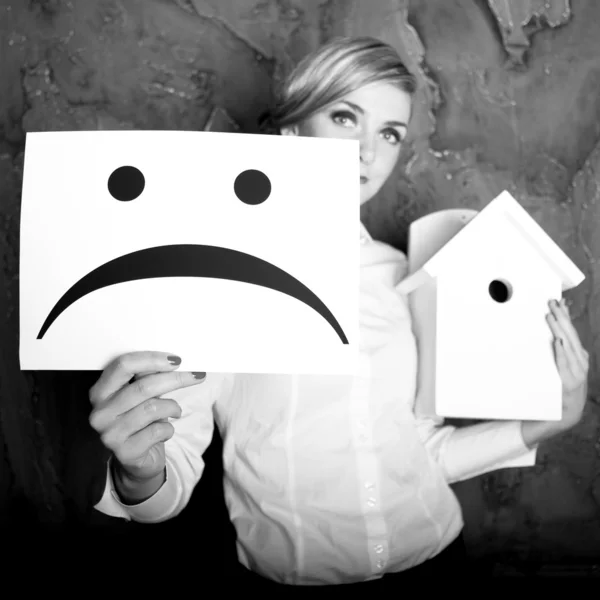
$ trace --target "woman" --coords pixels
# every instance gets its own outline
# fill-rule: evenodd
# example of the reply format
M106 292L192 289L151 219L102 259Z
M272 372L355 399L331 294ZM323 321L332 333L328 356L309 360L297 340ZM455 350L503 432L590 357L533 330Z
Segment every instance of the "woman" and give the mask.
M361 363L355 377L209 374L178 373L179 357L157 352L128 354L109 366L89 392L93 409L89 420L111 452L104 496L96 508L105 513L141 522L158 522L174 517L184 508L203 471L202 455L212 438L213 415L223 438L226 502L237 533L238 557L257 585L327 586L354 583L381 587L402 576L439 574L455 567L462 554L462 512L449 484L495 469L507 460L518 458L539 442L573 426L580 419L586 397L588 359L564 305L551 305L547 321L555 336L556 361L564 384L564 419L560 422L493 422L456 430L415 416L417 354L406 298L395 290L408 269L404 254L371 238L363 226L361 253ZM280 134L351 138L360 140L361 204L371 200L391 174L408 129L415 82L391 47L370 38L336 39L302 61L281 86L267 126Z

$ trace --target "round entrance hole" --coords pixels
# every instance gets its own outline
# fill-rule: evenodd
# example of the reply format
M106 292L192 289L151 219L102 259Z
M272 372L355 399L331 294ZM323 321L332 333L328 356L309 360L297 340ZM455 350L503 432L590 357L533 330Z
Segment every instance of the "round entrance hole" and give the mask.
M488 289L490 295L495 302L503 303L509 300L512 296L512 286L508 282L504 280L496 279L491 282Z

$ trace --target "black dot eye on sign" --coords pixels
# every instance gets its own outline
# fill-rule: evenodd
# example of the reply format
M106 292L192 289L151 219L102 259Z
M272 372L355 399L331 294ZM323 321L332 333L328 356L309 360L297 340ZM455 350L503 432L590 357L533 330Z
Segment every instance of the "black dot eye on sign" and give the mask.
M134 200L141 195L145 187L145 180L144 176L140 170L132 166L122 166L113 171L108 180L108 188L109 192L116 200L125 202Z
M262 172L258 170L254 170L250 169L242 172L236 178L234 184L234 191L239 200L249 205L257 205L262 203L267 200L271 192L271 183L268 177Z

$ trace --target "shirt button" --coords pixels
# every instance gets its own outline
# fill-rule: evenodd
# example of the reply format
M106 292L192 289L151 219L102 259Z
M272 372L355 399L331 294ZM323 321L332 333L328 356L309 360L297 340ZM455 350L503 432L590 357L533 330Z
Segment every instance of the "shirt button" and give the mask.
M371 497L367 499L367 505L370 507L374 507L376 504L377 503L375 498Z
M380 559L376 562L376 566L378 570L382 570L385 565L385 562L381 559Z
M378 544L374 546L374 549L377 554L381 554L382 553L384 549L382 544Z
M372 482L368 481L366 482L365 483L365 487L368 491L372 491L375 489L375 485Z

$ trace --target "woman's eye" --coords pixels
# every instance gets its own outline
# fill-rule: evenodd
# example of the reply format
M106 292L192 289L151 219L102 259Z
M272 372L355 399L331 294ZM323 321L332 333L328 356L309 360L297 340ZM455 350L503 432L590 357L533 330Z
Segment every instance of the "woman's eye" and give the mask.
M334 122L343 126L347 126L355 123L355 119L353 114L349 112L339 111L341 112L336 112L332 114L332 119Z
M397 144L401 143L402 140L400 135L396 130L392 129L388 129L383 132L384 138L393 145L397 145Z

